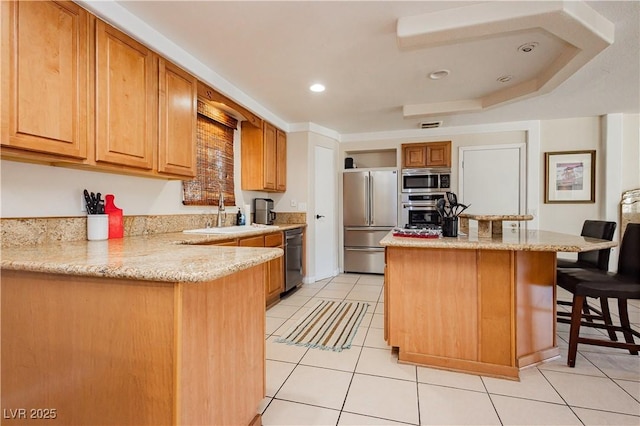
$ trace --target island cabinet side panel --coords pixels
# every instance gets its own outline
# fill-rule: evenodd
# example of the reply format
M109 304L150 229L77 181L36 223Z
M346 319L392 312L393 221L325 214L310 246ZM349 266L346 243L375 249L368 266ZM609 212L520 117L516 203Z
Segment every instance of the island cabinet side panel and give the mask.
M249 425L257 415L258 407L265 394L265 264L261 264L211 282L192 284L181 284L178 298L179 358L177 373L178 377L178 424L191 425Z
M407 264L414 266L405 269L403 284L404 323L408 327L416 325L411 333L405 333L405 338L401 349L407 353L428 354L438 357L471 360L478 360L478 338L477 334L478 324L478 298L475 266L477 254L472 250L422 249L410 249L405 253Z
M517 354L519 367L537 363L553 357L560 354L556 343L556 252L548 252L520 251L516 253L517 337Z
M491 364L516 367L515 346L515 308L514 251L492 250L478 250L478 277L479 305L479 357L481 362Z
M174 284L71 276L13 271L2 271L1 292L1 343L2 407L8 409L43 409L32 412L27 410L25 418L3 419L3 424L101 425L153 425L174 423L175 392L174 379L175 352L174 347ZM31 418L51 414L55 409L55 419Z
M476 252L472 250L409 248L390 248L388 264L390 279L390 321L392 341L394 328L400 331L401 338L398 344L407 361L419 362L419 355L425 355L447 359L478 360L478 302L476 260Z

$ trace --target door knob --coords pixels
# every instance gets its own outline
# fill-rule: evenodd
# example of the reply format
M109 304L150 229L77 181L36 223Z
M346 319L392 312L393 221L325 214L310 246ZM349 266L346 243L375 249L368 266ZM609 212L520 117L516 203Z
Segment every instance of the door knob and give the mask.
M316 219L319 219L325 217L325 216L317 214L316 217Z

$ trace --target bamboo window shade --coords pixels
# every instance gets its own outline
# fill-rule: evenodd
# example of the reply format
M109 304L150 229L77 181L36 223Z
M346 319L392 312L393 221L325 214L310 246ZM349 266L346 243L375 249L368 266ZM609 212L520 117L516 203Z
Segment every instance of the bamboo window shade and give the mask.
M234 184L234 164L233 147L234 131L237 127L237 120L224 112L198 99L197 106L197 138L196 151L197 161L195 178L188 181L183 181L183 205L217 205L219 201L219 192L223 192L226 205L235 205Z

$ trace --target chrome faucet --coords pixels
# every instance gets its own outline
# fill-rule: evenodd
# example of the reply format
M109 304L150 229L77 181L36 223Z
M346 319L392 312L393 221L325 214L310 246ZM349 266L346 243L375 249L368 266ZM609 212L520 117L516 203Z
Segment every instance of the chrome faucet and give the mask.
M224 203L224 196L222 191L220 191L219 196L218 212L217 219L216 227L223 227L225 222L226 216L225 208ZM224 213L224 217L223 219L223 215Z

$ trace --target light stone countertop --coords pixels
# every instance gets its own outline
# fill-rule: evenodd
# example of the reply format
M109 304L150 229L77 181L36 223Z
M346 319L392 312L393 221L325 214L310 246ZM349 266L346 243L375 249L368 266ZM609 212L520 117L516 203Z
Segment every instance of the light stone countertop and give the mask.
M0 264L2 270L25 271L69 275L150 281L198 283L214 280L271 260L283 255L283 250L278 248L229 247L206 245L218 241L241 237L253 236L302 227L307 225L282 225L278 229L270 228L265 229L257 228L255 232L238 234L210 235L171 233L129 237L102 241L86 241L64 242L6 248L2 249Z
M462 213L457 217L461 218L465 218L474 220L493 221L524 221L533 220L533 215L502 215L480 214L474 214Z
M490 237L478 237L477 232L472 229L468 235L463 235L459 233L457 237L425 238L401 237L393 237L393 230L381 240L380 245L388 247L433 248L458 249L478 249L501 250L534 251L569 252L580 252L603 249L617 246L616 242L583 237L579 236L539 230L528 230L524 228L518 229L504 229L504 234Z

